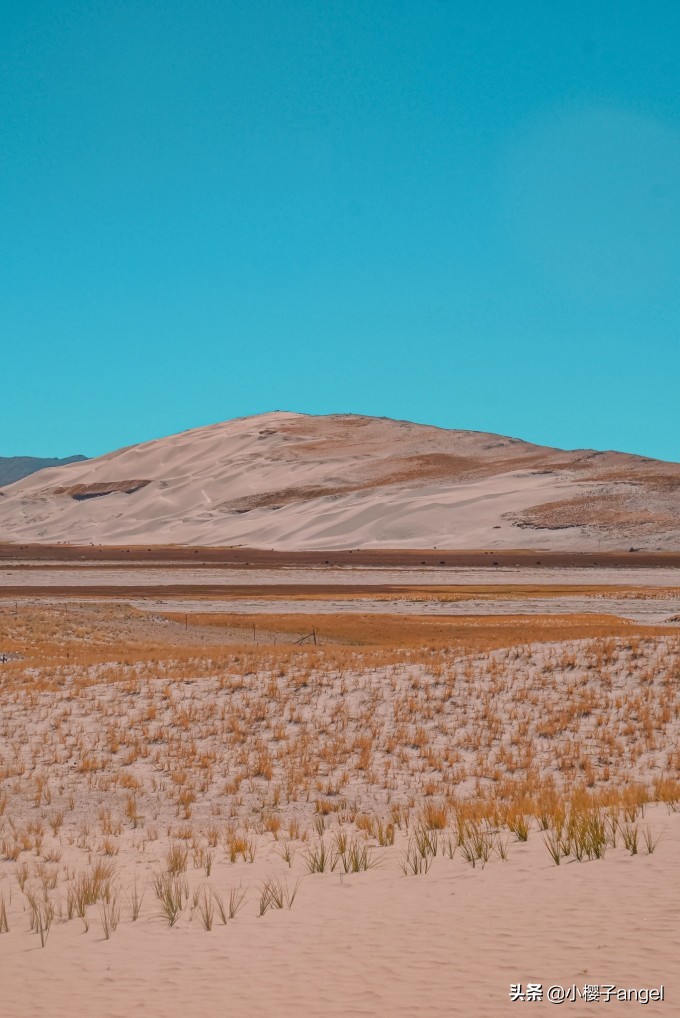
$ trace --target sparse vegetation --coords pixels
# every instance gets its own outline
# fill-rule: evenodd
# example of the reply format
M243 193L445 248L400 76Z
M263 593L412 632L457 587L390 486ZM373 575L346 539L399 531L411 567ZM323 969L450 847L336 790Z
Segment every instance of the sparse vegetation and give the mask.
M82 922L85 931L98 911L106 940L123 924L156 914L171 928L194 917L207 932L234 919L247 899L243 883L225 892L230 872L259 881L258 914L293 906L302 872L343 880L381 865L424 877L433 866L494 865L543 842L553 863L601 861L610 851L654 854L662 837L655 817L644 813L648 802L662 803L670 816L680 810L680 687L680 640L673 634L618 632L593 633L594 619L579 630L574 620L491 622L488 627L408 620L397 635L392 622L368 620L355 643L348 642L354 616L325 620L345 643L312 646L232 645L206 653L200 647L177 646L164 653L153 643L120 642L121 610L112 606L94 613L37 608L15 618L0 614L0 638L21 656L3 665L3 712L0 721L0 875L0 934L29 925L45 947L55 920ZM134 874L121 887L117 861L152 864L153 904ZM282 873L262 874L273 853Z

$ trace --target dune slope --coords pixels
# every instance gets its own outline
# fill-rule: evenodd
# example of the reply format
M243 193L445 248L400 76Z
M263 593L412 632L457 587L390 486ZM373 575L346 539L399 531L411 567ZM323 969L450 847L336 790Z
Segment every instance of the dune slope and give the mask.
M42 471L0 490L0 540L51 543L241 545L276 549L401 548L612 548L671 549L680 542L680 466L616 452L562 451L492 434L445 429L397 421L351 415L310 416L289 412L275 412L220 423L122 449L95 459Z

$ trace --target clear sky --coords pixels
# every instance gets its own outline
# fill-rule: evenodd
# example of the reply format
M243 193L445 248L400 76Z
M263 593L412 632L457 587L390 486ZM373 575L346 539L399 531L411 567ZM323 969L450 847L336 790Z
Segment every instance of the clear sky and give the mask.
M232 417L274 409L365 413L502 433L565 447L617 448L680 461L680 4L675 0L215 0L25 0L0 5L0 455L98 454L123 445Z

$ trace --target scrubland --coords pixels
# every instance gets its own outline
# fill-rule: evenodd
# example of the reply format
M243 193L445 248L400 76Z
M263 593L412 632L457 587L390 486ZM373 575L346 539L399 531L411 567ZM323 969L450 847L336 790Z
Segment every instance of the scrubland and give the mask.
M672 629L650 629L597 618L431 620L270 617L266 626L283 642L245 642L251 618L228 619L232 642L201 644L201 635L226 624L206 615L185 626L159 620L157 641L142 615L117 606L99 610L74 606L25 608L0 614L0 649L9 657L0 667L0 954L10 952L17 972L30 973L50 951L94 955L126 940L140 952L147 938L154 954L176 951L176 938L190 933L192 965L215 936L256 951L277 949L265 927L282 917L318 930L340 920L364 924L357 943L372 943L377 912L400 901L412 921L436 914L434 888L464 887L469 902L479 893L477 915L486 915L489 894L509 904L519 885L531 889L533 879L574 881L576 872L623 874L623 886L651 879L649 866L677 845L680 798L680 640ZM243 998L244 1013L311 1013L302 994ZM364 1007L331 998L319 1012L381 1014L391 996L378 972ZM418 978L424 1014L459 1013L441 985L430 999ZM461 1014L500 1014L505 983L473 1006L463 1000ZM315 624L326 626L325 643L295 645ZM351 902L328 897L337 884L360 891ZM19 1015L23 991L17 983L8 998ZM298 925L287 926L278 936L303 936ZM90 1013L108 1013L104 995ZM500 903L499 923L513 922Z

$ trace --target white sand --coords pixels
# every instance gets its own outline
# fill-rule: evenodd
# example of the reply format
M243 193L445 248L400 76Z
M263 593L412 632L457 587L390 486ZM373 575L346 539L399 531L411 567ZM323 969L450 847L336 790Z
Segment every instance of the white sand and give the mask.
M196 917L170 929L151 916L151 903L136 924L124 918L111 940L104 941L96 911L87 935L78 922L55 926L43 951L36 934L0 936L3 1018L124 1018L183 1018L341 1016L496 1018L503 1015L559 1013L551 1003L511 1003L508 994L512 983L553 985L616 984L620 987L665 987L665 1003L564 1003L563 1013L580 1017L591 1014L671 1016L680 1012L680 890L677 879L680 818L656 807L647 813L665 834L654 854L630 857L621 848L594 862L553 865L536 832L526 844L511 843L507 862L495 861L473 870L459 858L435 860L427 876L406 877L397 870L397 846L384 850L381 868L342 878L336 873L305 876L292 909L256 917L259 882L272 873L295 880L273 850L255 864L217 867L212 883L224 889L240 879L251 889L243 910L234 921L206 932Z
M98 562L86 561L73 566L62 563L45 568L40 564L23 565L20 570L0 567L0 587L37 586L43 587L132 586L182 585L192 587L215 585L252 586L298 584L314 586L345 585L414 586L563 585L595 587L605 586L680 588L680 569L671 567L633 568L613 567L548 568L506 567L467 568L457 567L342 567L323 566L317 567L237 568L148 567L144 564L103 568Z

